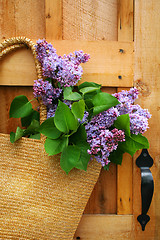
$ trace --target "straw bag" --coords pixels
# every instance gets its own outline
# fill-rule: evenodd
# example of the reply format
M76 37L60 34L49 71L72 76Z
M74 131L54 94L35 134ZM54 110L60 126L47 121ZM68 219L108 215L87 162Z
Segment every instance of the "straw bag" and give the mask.
M77 227L89 197L98 178L101 167L96 161L92 161L88 166L87 172L74 169L67 176L60 166L60 158L58 155L53 157L48 157L44 149L44 142L45 138L41 136L41 140L35 140L27 138L23 138L14 144L10 143L10 137L6 134L0 134L0 239L57 239L63 239L72 240ZM42 73L40 64L36 58L36 52L33 43L28 39L23 37L19 37L6 40L0 44L0 57L18 48L25 47L31 49L34 57L38 80L42 78ZM42 123L46 118L46 110L42 103L40 109L40 119Z

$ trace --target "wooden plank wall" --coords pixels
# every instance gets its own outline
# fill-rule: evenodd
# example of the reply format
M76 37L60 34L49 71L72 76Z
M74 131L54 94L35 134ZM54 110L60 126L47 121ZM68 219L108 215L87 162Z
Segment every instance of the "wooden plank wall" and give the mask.
M159 46L160 32L158 23L160 19L159 11L160 7L160 2L157 0L146 1L140 0L135 0L135 84L141 91L141 95L139 102L144 108L148 108L152 114L152 118L150 121L150 129L146 135L149 139L150 143L150 153L154 159L154 165L151 169L155 180L155 192L152 204L149 213L151 220L146 227L146 231L142 233L140 225L135 218L141 213L140 178L140 171L134 164L132 169L131 158L127 156L124 158L125 164L117 169L113 164L108 172L102 172L98 182L86 207L85 213L87 213L80 224L76 234L75 239L79 236L83 239L133 239L139 240L141 239L158 240L160 235L160 221L159 192L160 186L159 181L160 173L159 158L160 160L159 131L159 93L160 88L159 81L159 64L160 48ZM0 14L1 19L0 24L0 30L1 38L6 38L14 36L24 35L30 38L35 39L46 37L47 39L58 40L80 40L91 41L96 40L125 41L133 41L133 2L125 0L94 1L80 0L75 1L69 0L56 0L52 1L48 0L43 1L37 0L33 1L11 0L0 0L1 9ZM26 94L32 99L32 87L16 87L0 86L1 106L0 105L1 117L0 132L9 132L14 129L17 124L8 120L8 111L11 100L18 94ZM113 87L111 88L104 88L104 91L115 92L117 88ZM118 213L119 215L107 216L103 213ZM132 197L132 170L133 170L133 200ZM98 215L93 216L93 213L102 213Z

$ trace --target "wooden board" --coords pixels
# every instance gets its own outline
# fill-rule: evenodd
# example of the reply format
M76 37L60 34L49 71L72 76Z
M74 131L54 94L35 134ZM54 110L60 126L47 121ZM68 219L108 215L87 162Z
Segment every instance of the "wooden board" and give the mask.
M100 176L94 188L90 198L86 206L84 213L87 214L116 214L117 210L117 205L116 200L117 202L117 197L116 190L117 192L116 171L116 166L113 164L111 164L108 172L102 168Z
M149 152L152 157L154 161L154 165L151 169L153 175L155 186L154 194L153 198L148 214L151 218L150 222L146 226L145 232L142 232L140 224L136 220L137 216L141 213L141 183L140 170L134 162L133 181L133 197L134 195L133 202L134 206L133 210L135 218L134 221L135 236L133 237L137 240L156 240L160 239L160 193L159 195L160 187L160 133L160 104L159 106L160 98L160 69L159 65L160 61L160 27L159 29L160 16L159 12L160 6L160 1L158 0L142 1L144 0L136 0L135 3L135 75L134 79L135 85L139 88L140 92L140 96L137 102L144 108L148 108L153 117L149 121L150 128L145 135L148 139L150 144ZM138 155L138 153L135 157L135 161Z
M46 28L46 33L45 37L48 39L54 39L58 40L62 39L63 31L63 17L62 19L63 10L62 8L63 0L56 0L52 1L48 0L45 0L45 12L46 22L45 20Z
M111 40L109 41L117 40L117 0L106 0L108 1L100 0L95 0L97 1L89 0L75 0L77 1L69 0L63 0L63 39L74 40Z
M133 41L134 37L134 29L133 27L134 23L133 19L134 9L134 1L128 0L118 0L118 41Z
M132 214L133 212L133 197L132 191L133 185L132 175L133 171L132 166L132 157L128 154L124 154L123 157L122 164L121 166L117 166L117 214ZM118 0L118 41L133 41L133 1L123 0ZM124 90L129 90L129 88L117 88L118 92Z
M127 215L123 216L119 215L120 216L114 215L84 215L75 234L74 240L78 239L89 240L128 240L132 240L132 215Z
M45 37L45 13L44 9L45 9L44 1L40 0L29 0L25 1L19 0L0 0L0 20L1 18L0 25L0 38L3 39L15 36L25 36L29 38L41 38Z
M50 41L56 49L59 55L67 54L76 50L82 50L90 54L91 58L88 63L83 65L84 73L82 77L82 81L93 81L101 84L104 86L114 86L129 87L133 85L133 43L127 42L123 43L114 41L81 41L63 40L61 41ZM34 66L32 57L29 50L21 49L16 52L9 55L5 57L1 63L0 68L0 85L11 85L32 86L35 79L36 79ZM119 50L123 48L123 53Z

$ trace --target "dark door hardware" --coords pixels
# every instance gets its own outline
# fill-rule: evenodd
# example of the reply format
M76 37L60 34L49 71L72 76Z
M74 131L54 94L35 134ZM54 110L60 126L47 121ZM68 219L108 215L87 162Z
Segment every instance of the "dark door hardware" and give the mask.
M150 221L150 217L147 214L148 211L151 203L154 190L154 183L152 174L149 168L152 167L153 163L153 159L152 158L149 154L147 149L143 149L140 155L137 159L136 161L136 165L141 169L141 189L142 207L142 214L137 217L137 219L141 225L142 227L142 231L146 230L145 229L146 224Z

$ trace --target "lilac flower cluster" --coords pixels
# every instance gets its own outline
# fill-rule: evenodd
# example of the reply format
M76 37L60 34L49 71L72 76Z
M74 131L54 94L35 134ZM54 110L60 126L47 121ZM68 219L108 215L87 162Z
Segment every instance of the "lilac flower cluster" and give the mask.
M58 88L54 88L51 83L47 81L43 81L42 79L37 80L39 81L35 80L34 82L33 89L33 94L35 98L36 96L36 98L41 96L42 98L43 103L48 107L50 107L52 104L53 100L58 99L56 98L60 98L59 97L62 92L62 89Z
M47 119L51 117L54 117L55 115L56 110L58 105L56 104L53 105L49 108L47 110Z
M91 126L90 130L90 134L88 131L89 134L87 134L87 140L90 145L91 149L92 150L88 150L88 153L95 156L96 160L102 164L102 166L108 165L109 161L110 162L108 158L111 152L112 152L117 149L118 145L118 142L122 142L125 141L125 136L124 131L116 129L116 128L110 131L111 130L100 130L96 132L96 135L94 135L90 138L89 139L88 135L94 134L94 127L92 128Z
M110 131L108 128L112 126L114 122L117 118L119 114L117 109L113 107L93 117L91 120L85 127L87 135L87 142L90 144L91 150L88 150L88 153L94 155L97 161L101 163L103 167L109 163L109 159L108 158L110 154L113 150L117 150L119 140L120 142L125 141L125 136L123 131L121 130L116 129L116 128Z
M79 64L87 62L90 58L88 54L84 54L83 51L75 51L74 54L64 55L63 57L57 55L56 51L51 44L47 43L47 41L45 40L39 40L38 42L37 40L36 50L38 55L38 59L42 65L43 75L46 77L52 78L55 82L55 83L59 82L61 87L65 87L74 86L77 84L81 77L83 72L82 68Z
M138 98L138 91L136 88L132 88L128 91L124 91L124 90L118 93L113 94L113 96L115 96L121 104L117 105L116 107L119 113L119 115L125 114L129 114L130 120L130 129L132 134L137 134L135 135L142 134L147 130L148 126L148 120L151 116L147 109L143 109L137 104L138 105L133 105L134 101Z

